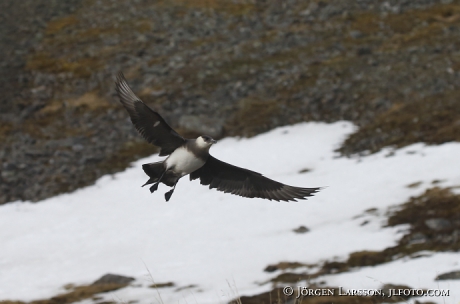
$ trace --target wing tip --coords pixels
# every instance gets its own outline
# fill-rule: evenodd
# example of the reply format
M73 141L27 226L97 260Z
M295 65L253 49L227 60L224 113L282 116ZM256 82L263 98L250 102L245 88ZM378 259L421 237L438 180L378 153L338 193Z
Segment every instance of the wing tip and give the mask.
M283 187L285 188L281 188L289 195L288 199L284 200L285 202L293 201L297 202L297 200L307 200L308 198L313 196L321 190L325 188L325 187L304 188L288 186Z
M117 72L116 77L116 83L119 83L125 81L126 83L126 79L122 71L118 71L120 72Z
M123 73L124 72L119 71L116 76L115 87L117 93L120 99L120 102L129 110L133 110L134 104L136 101L142 102L131 89Z

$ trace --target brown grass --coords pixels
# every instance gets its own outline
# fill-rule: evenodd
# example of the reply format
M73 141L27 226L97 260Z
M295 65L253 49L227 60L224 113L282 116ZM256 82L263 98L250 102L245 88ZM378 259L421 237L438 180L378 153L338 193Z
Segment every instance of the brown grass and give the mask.
M265 101L254 98L247 98L240 101L239 105L239 109L230 120L226 122L225 129L229 131L229 135L236 135L236 134L250 137L268 130L274 126L273 119L276 119L279 111L280 102L266 100Z
M51 21L48 23L45 32L46 35L52 35L62 31L63 30L71 26L78 24L78 20L76 16L74 15L70 15L68 16L62 17Z
M314 273L300 273L302 274L288 272L282 273L271 279L270 282L283 283L294 283L306 280L317 278L324 275L345 272L355 268L379 265L385 263L407 256L414 255L421 251L460 251L460 241L457 236L455 231L460 230L460 223L457 219L457 215L460 214L460 195L452 193L450 189L443 189L435 187L427 190L424 194L412 198L390 213L388 220L388 226L396 226L404 224L409 224L411 229L399 240L397 245L385 249L381 251L362 251L351 253L346 261L327 261L323 263L320 270ZM441 218L451 222L451 226L441 230L433 230L426 225L426 221L434 218ZM414 242L414 237L420 237L421 234L426 240L422 242ZM292 263L292 265L303 265L300 263Z
M68 304L87 299L92 297L97 294L117 290L127 286L127 284L120 284L111 283L107 284L87 285L75 287L71 292L58 295L49 299L38 300L34 301L28 302L28 304ZM1 304L25 304L25 302L17 301L0 301Z
M100 58L94 57L89 57L73 59L69 59L54 57L50 53L42 52L31 55L28 59L26 64L26 68L30 70L35 70L54 74L63 73L72 73L75 77L80 78L88 78L92 75L93 71L102 67L104 63L102 62Z
M314 291L320 292L322 294L312 295L299 295L299 293L296 286L295 286L293 295L288 297L283 294L283 288L274 288L273 290L253 296L243 296L239 298L241 304L285 304L289 303L296 304L306 303L321 304L338 303L349 304L347 303L364 304L391 303L406 301L411 297L405 297L394 296L390 297L381 295L377 296L351 295L344 296L343 294L347 292L347 289L341 288L306 284L303 292ZM396 288L408 289L411 287L392 285L390 284L383 287L390 288ZM233 300L229 304L238 304L237 300Z
M359 151L368 150L371 152L376 152L386 146L402 147L417 142L424 142L430 144L439 144L451 141L460 141L460 104L458 100L458 95L460 91L453 91L448 93L432 96L406 103L396 103L390 110L377 116L373 122L363 126L346 140L339 151L345 154L355 153Z
M162 4L165 5L172 5L187 9L215 10L224 13L234 15L244 15L249 13L253 11L257 7L250 1L240 0L236 1L228 0L171 0L169 1L163 1Z

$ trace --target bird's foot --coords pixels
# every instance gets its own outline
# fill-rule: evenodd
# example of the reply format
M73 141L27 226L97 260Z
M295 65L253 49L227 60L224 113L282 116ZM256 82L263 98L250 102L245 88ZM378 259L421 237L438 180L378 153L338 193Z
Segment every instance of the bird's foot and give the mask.
M150 188L150 192L152 193L155 192L158 188L158 183L153 184Z
M166 201L169 201L174 191L174 189L171 190L165 193L165 197Z

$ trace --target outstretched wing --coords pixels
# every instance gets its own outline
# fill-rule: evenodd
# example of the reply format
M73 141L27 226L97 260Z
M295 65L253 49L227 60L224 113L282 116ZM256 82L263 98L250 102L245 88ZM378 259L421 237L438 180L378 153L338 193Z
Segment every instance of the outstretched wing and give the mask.
M250 198L256 197L266 199L280 201L296 201L296 199L305 199L320 190L320 188L304 188L289 186L270 179L265 177L261 174L253 171L228 164L213 157L209 156L204 166L190 174L190 181L199 178L202 185L209 185L210 189L215 188L220 191Z
M172 129L159 114L151 109L140 100L132 91L126 81L124 76L121 72L117 75L116 84L116 90L120 98L120 101L128 112L132 122L140 134L150 143L160 147L160 156L168 155L172 153L175 149L184 144L185 139Z

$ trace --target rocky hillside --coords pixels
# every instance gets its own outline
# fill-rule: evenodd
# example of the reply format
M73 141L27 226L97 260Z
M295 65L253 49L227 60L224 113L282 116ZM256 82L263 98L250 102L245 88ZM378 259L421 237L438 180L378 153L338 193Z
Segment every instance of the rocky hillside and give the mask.
M434 144L460 139L460 102L457 95L460 88L460 1L409 1L249 0L141 0L134 1L84 0L61 1L27 0L21 1L5 0L0 2L0 54L3 59L0 65L0 171L0 203L18 200L38 200L92 183L102 175L124 169L131 161L154 152L155 148L144 143L136 133L115 95L113 80L118 71L122 70L133 88L144 101L159 112L184 135L207 133L217 138L230 135L251 136L278 126L305 121L322 121L351 120L361 128L339 148L344 155L373 152L390 145L398 147L421 141Z

